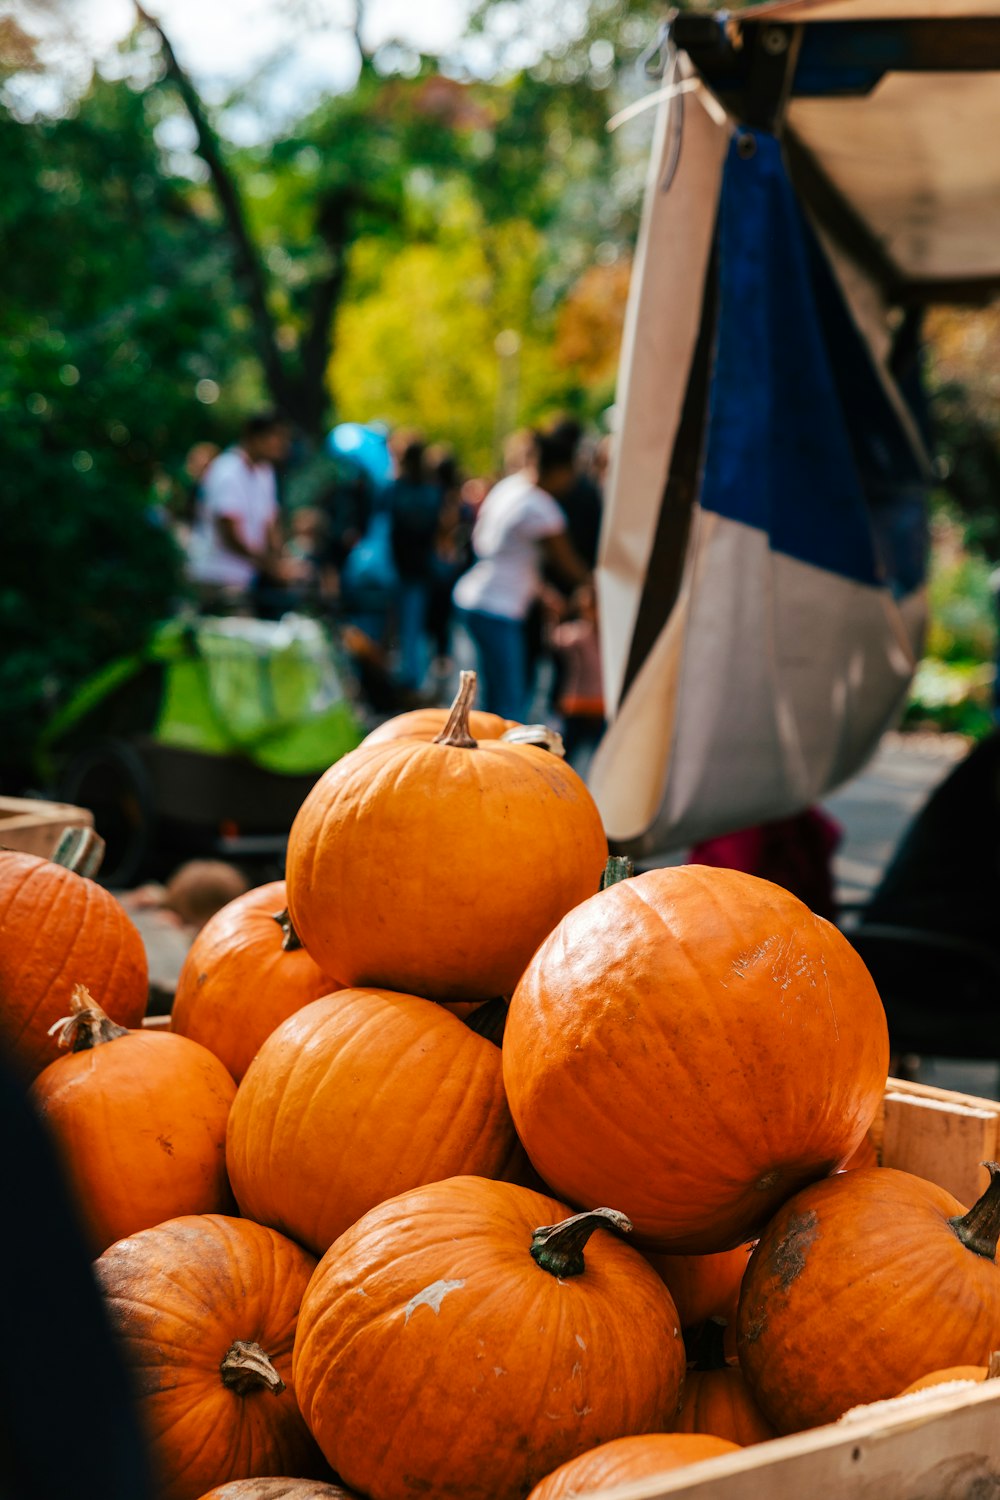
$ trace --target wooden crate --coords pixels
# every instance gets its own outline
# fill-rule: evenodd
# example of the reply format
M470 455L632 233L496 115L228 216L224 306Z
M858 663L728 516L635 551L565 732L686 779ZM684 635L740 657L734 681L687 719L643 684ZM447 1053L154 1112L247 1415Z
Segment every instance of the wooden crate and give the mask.
M13 797L0 797L0 847L50 858L64 830L70 827L93 827L93 814L88 810L74 805Z
M766 1443L685 1469L603 1491L593 1500L987 1500L1000 1498L1000 1380L939 1392L933 1389L902 1401L878 1403L836 1423ZM1000 1103L890 1078L872 1133L883 1165L907 1170L940 1184L967 1206L979 1196L989 1177L981 1163L1000 1158Z

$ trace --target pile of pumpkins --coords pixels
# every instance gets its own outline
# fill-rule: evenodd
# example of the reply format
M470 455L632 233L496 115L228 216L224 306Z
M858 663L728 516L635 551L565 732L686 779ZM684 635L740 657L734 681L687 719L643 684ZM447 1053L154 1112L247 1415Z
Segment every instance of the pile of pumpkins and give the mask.
M1000 1178L969 1211L925 1180L877 1167L867 1138L887 1080L885 1012L864 965L838 931L782 889L744 874L689 865L631 876L609 855L598 812L583 783L560 757L473 706L474 677L467 673L452 711L400 716L331 768L308 796L290 832L286 879L243 895L210 920L189 951L168 1032L141 1028L147 987L142 941L115 898L79 873L26 855L0 854L0 1029L59 1145L95 1255L95 1272L131 1372L164 1499L550 1500L584 1494L820 1424L958 1365L982 1376L1000 1340Z

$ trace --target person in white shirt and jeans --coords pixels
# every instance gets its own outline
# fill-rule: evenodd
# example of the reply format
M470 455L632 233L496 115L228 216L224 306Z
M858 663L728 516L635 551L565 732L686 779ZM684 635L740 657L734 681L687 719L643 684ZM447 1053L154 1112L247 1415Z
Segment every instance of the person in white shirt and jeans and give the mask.
M476 644L481 680L480 707L506 718L523 723L531 707L526 622L531 606L541 590L543 563L569 584L585 591L592 587L590 573L568 540L566 518L555 498L567 491L574 479L574 453L559 434L534 433L532 458L526 468L498 482L483 501L471 538L476 562L458 581L452 594L459 619Z
M262 413L246 419L239 443L216 457L203 476L188 552L187 576L196 584L204 606L243 602L260 580L289 583L299 563L282 557L283 535L278 502L275 466L287 456L290 438L288 425L275 413Z

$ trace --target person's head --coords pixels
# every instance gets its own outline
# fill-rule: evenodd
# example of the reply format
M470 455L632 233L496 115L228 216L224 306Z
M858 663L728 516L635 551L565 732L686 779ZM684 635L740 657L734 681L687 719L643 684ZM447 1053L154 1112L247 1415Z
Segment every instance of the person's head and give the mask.
M323 541L325 530L325 516L318 507L304 506L295 510L291 515L289 524L292 537L297 541L305 545L317 546Z
M422 483L425 476L425 460L426 444L421 434L413 429L399 429L393 433L389 441L390 450L397 477L416 484Z
M462 484L462 476L458 461L453 451L444 445L437 445L428 449L426 455L426 465L428 473L435 484L448 494L459 491Z
M211 442L199 442L192 446L186 456L184 465L186 474L192 482L197 483L203 476L220 451L219 446Z
M200 929L216 911L247 891L249 885L239 870L224 861L208 860L193 860L184 864L172 875L165 888L164 906L175 913L184 925Z
M536 483L549 494L558 499L567 493L572 486L575 475L575 441L567 434L558 430L533 433L533 470Z
M289 423L276 411L264 411L250 415L244 422L241 434L241 446L253 464L264 463L279 464L287 457L291 439Z

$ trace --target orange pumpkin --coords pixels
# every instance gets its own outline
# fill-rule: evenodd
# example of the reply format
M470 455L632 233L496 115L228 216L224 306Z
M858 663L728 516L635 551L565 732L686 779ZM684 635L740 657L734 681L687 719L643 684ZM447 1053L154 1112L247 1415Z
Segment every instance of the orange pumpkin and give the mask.
M225 1162L226 1126L236 1088L219 1059L198 1044L163 1031L129 1030L114 1024L84 988L78 986L72 1001L72 1015L59 1025L60 1043L69 1053L47 1066L34 1082L33 1095L59 1145L95 1255L122 1237L181 1215L226 1211L231 1205Z
M641 1256L600 1226L628 1224L608 1209L567 1219L564 1205L522 1187L460 1176L406 1193L374 1209L336 1241L323 1258L303 1302L294 1358L296 1389L302 1412L330 1463L348 1484L376 1500L517 1500L547 1472L607 1436L641 1432L670 1424L678 1408L684 1358L675 1309L666 1288Z
M863 1138L856 1150L841 1167L839 1171L848 1171L879 1166L878 1153L869 1131Z
M991 1186L968 1214L944 1189L910 1174L882 1167L840 1174L805 1189L781 1209L763 1235L744 1277L738 1317L738 1352L743 1373L764 1414L784 1433L833 1421L851 1407L893 1397L927 1372L928 1365L944 1368L985 1362L1000 1343L1000 1270L995 1262L1000 1224L1000 1167L991 1165Z
M446 728L450 711L445 708L427 708L414 710L390 718L370 732L361 743L365 745L384 743L405 738L431 742ZM488 712L472 710L469 714L469 734L478 741L500 739L508 730L517 727L517 721L508 720Z
M531 1491L528 1500L570 1500L574 1497L600 1492L634 1481L652 1477L711 1458L738 1451L738 1444L711 1436L678 1435L654 1432L636 1436L625 1437L605 1443L564 1464L548 1476Z
M749 1244L715 1254L672 1256L646 1251L647 1258L668 1286L680 1316L682 1329L692 1328L710 1318L735 1319L740 1287L752 1248Z
M826 1175L855 1150L879 1108L887 1073L888 1039L884 1009L864 964L841 933L785 890L750 875L726 869L686 866L656 870L611 885L569 913L534 955L513 996L504 1043L504 1076L515 1124L534 1166L552 1189L574 1204L620 1203L646 1246L671 1253L718 1252L753 1238L781 1203L808 1182Z
M361 1500L354 1493L336 1485L310 1480L274 1478L270 1479L251 1479L233 1482L214 1489L204 1496L201 1500Z
M739 1369L728 1367L720 1369L689 1370L686 1375L681 1409L675 1427L676 1432L709 1435L728 1440L740 1446L748 1446L774 1438L778 1435L758 1407Z
M230 1178L242 1214L282 1231L319 1254L372 1207L405 1190L462 1173L508 1178L526 1164L506 1105L500 1049L442 1007L414 996L371 990L344 990L313 1003L293 1015L265 1042L239 1089L230 1119L227 1153Z
M302 1420L292 1387L291 1358L299 1305L316 1263L303 1249L265 1227L229 1217L206 1215L177 1218L115 1243L94 1264L128 1366L159 1480L157 1500L196 1500L212 1487L237 1479L294 1473L306 1476L325 1473L325 1466Z
M468 713L475 688L474 674L468 672L445 732L430 744L410 739L364 745L341 759L316 783L292 825L287 858L288 901L296 930L319 966L339 973L347 984L383 987L440 1000L475 1000L510 994L536 946L567 911L597 888L608 850L599 814L583 782L563 760L535 746L488 740L478 744L468 733Z
M148 995L148 966L142 938L118 901L98 884L61 865L29 854L0 851L0 1044L24 1077L32 1078L59 1055L58 1042L49 1034L53 1025L69 1013L73 989L81 983L100 996L109 1015L123 1026L138 1026L146 1010Z
M247 892L217 912L197 936L181 969L172 1010L171 1029L206 1046L219 1057L238 1083L262 1043L281 1022L305 1005L341 986L324 975L301 945L288 918L285 882L276 881Z

